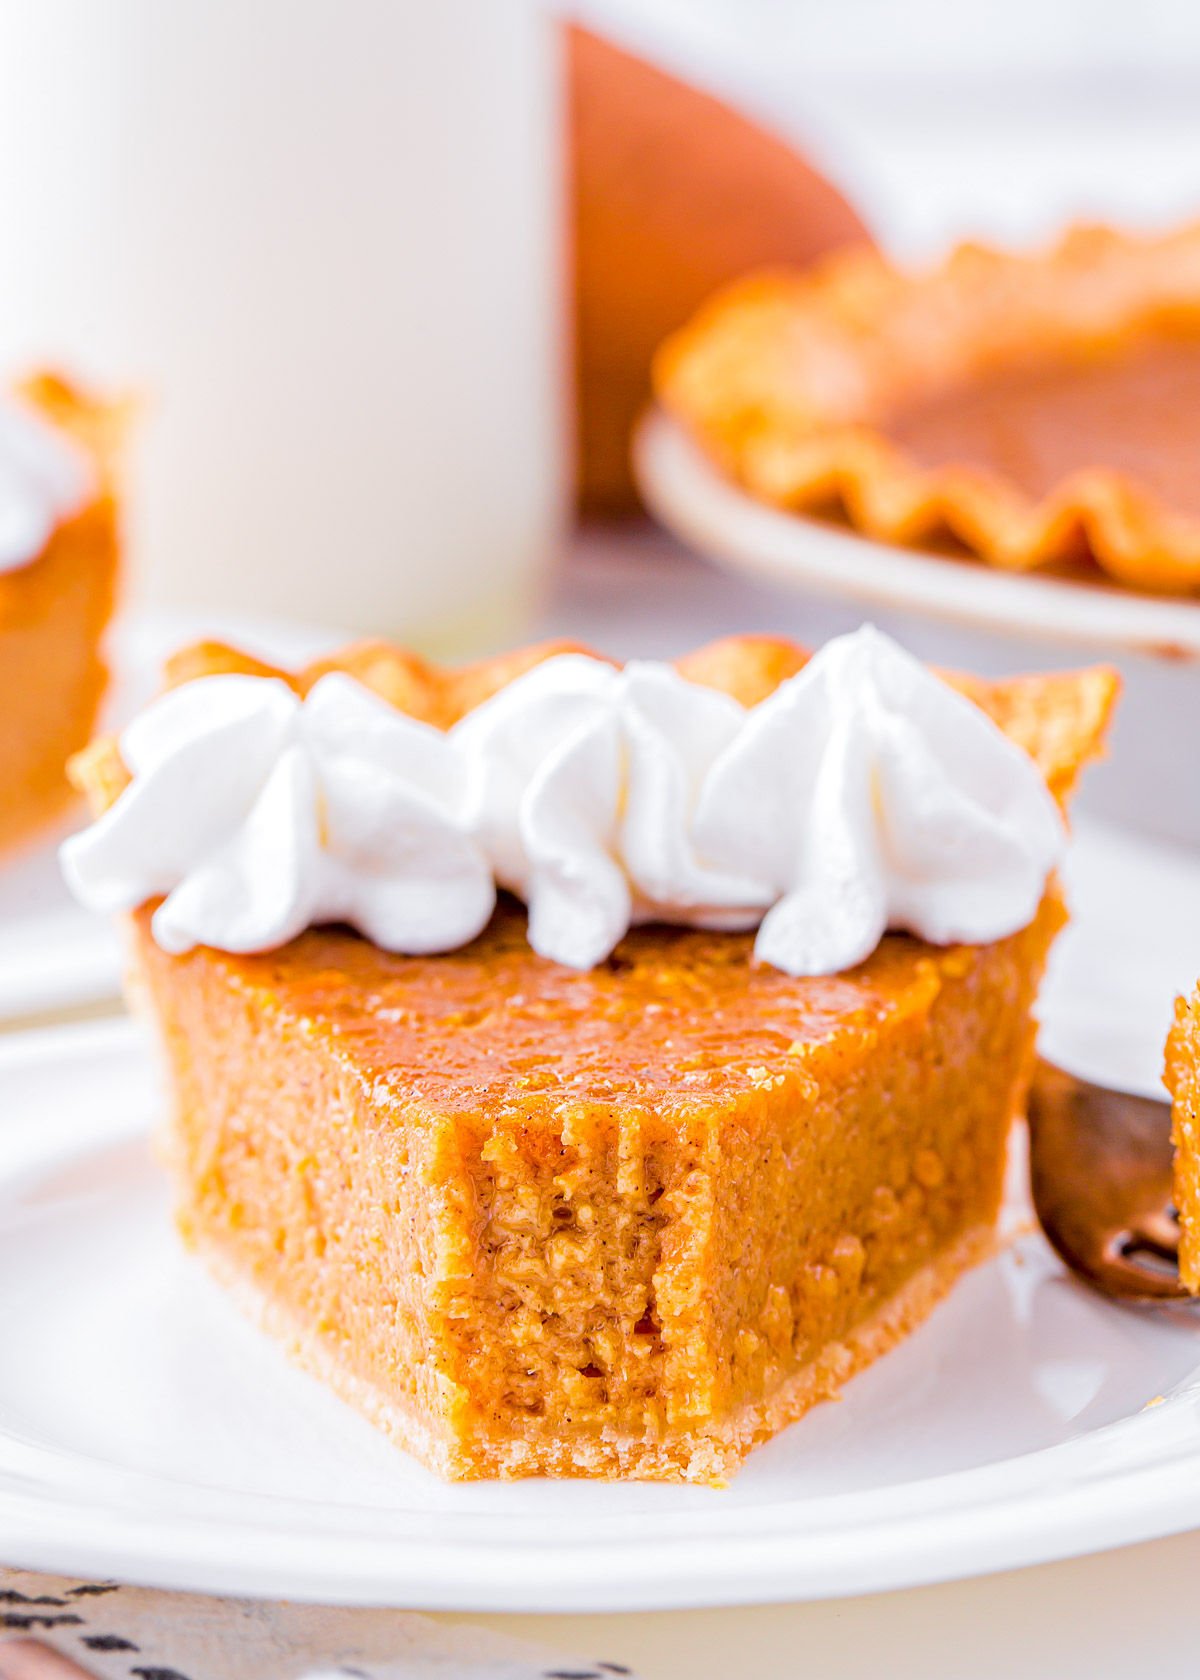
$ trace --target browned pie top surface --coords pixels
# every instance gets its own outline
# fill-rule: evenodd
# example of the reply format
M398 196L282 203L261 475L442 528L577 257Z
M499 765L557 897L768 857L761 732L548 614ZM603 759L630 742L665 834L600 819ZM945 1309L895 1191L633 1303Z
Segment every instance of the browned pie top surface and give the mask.
M1133 479L1165 504L1200 515L1200 339L1160 338L1130 344L1109 355L1051 361L980 376L895 414L880 429L923 466L969 465L995 472L1037 499L1051 494L1071 473L1101 467Z
M347 929L312 929L276 952L246 957L201 953L254 993L261 1007L279 1011L342 1048L379 1097L395 1075L397 1095L440 1110L538 1108L574 1099L590 1105L618 1098L625 1109L642 1095L659 1113L711 1106L715 1099L852 1070L885 1023L928 1008L947 976L967 970L978 954L959 948L936 949L904 936L888 936L866 964L839 976L798 980L752 960L752 934L711 933L656 925L632 931L606 963L580 973L536 956L527 943L525 910L506 898L483 935L463 950L422 958L387 954Z

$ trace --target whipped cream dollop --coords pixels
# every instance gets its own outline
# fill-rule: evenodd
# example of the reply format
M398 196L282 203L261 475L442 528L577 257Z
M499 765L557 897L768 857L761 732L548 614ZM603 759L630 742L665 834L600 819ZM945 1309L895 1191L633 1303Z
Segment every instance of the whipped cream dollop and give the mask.
M154 938L168 952L181 953L201 944L240 953L272 949L319 922L346 921L384 948L413 954L448 949L470 940L487 924L496 894L487 859L465 824L466 770L444 733L407 717L348 676L322 677L303 701L281 680L229 674L200 679L161 696L122 733L119 749L132 779L119 800L90 827L64 844L60 855L68 882L83 903L103 911L127 910L162 895L151 924Z
M487 924L498 884L527 902L530 944L544 956L580 969L602 962L632 925L652 919L714 929L757 929L756 956L794 976L839 972L865 959L890 927L942 944L990 942L1029 923L1066 841L1061 817L1037 767L983 712L870 626L833 642L753 709L656 663L632 662L621 670L583 654L554 657L513 681L444 733L408 718L346 676L324 676L303 701L279 680L237 676L204 677L164 696L124 732L119 745L132 781L113 807L62 849L65 872L78 897L98 910L128 909L161 895L152 932L170 952L205 944L240 952L273 948L316 922L347 921L387 950L412 953L448 950L467 942Z
M13 400L0 398L0 573L29 564L41 553L58 524L79 510L92 490L93 474L85 455L34 411Z

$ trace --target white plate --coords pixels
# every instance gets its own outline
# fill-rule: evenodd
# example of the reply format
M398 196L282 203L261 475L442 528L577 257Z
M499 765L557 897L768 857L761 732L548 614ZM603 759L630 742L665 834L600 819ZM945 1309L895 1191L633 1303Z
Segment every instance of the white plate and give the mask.
M120 951L116 934L107 920L90 916L68 895L57 864L57 845L67 828L0 865L0 1020L16 1020L55 1009L66 1009L116 996L120 987Z
M1073 920L1056 944L1040 999L1042 1054L1066 1068L1112 1086L1161 1097L1163 1049L1176 995L1193 990L1200 973L1200 857L1184 849L1143 839L1095 820L1078 823L1064 871Z
M1118 664L1126 685L1112 733L1110 760L1085 778L1080 806L1151 833L1200 847L1200 793L1194 719L1200 712L1200 601L1160 598L1109 585L1005 572L979 563L882 544L828 523L773 508L753 499L721 474L677 425L660 413L651 411L639 430L634 455L645 502L668 529L699 553L742 575L771 583L843 610L837 629L853 628L865 611L924 659L990 675L1075 664L1099 656Z
M116 998L120 991L121 959L119 943L108 919L92 915L74 902L64 885L57 863L57 845L70 829L66 825L58 833L0 865L0 1022ZM105 726L118 727L152 696L157 689L163 660L169 652L202 636L222 636L267 658L286 663L307 660L348 639L339 633L286 623L144 612L132 614L115 628L112 645L113 682L106 706Z
M755 1453L729 1489L538 1482L445 1486L397 1451L250 1328L175 1242L145 1133L159 1106L143 1044L127 1022L27 1034L0 1045L0 1557L18 1564L212 1591L476 1610L573 1611L745 1603L855 1593L1042 1561L1200 1525L1200 1321L1115 1309L1069 1281L1035 1235L969 1277L920 1332L826 1405ZM1188 962L1187 930L1200 916L1200 877L1178 857L1102 833L1087 836L1074 875L1080 915L1049 997L1048 1045L1065 1060L1151 1087L1174 985Z

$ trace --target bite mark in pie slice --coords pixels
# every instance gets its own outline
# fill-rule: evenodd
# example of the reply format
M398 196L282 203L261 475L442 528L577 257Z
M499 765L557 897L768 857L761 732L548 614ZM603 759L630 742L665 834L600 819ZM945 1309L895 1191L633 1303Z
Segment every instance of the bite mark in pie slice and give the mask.
M1010 1126L1025 1101L1038 977L1064 911L1053 881L1030 925L992 945L939 947L892 934L855 970L800 981L751 959L753 936L651 925L631 931L608 961L582 973L539 958L526 941L523 909L505 898L482 936L462 949L424 958L391 955L345 929L318 926L274 952L242 957L204 948L171 957L149 935L150 905L130 918L135 984L165 1043L174 1096L167 1143L182 1233L300 1360L433 1468L452 1478L544 1474L722 1481L755 1443L783 1427L909 1331L993 1240ZM993 684L956 679L1033 757L1060 801L1102 741L1116 680L1102 670ZM442 728L554 648L448 673L375 643L331 662ZM719 644L680 662L683 672L752 704L801 667L806 656L789 643L746 639ZM101 742L78 767L97 807L112 803L126 779L114 744ZM178 660L175 676L263 667L212 645ZM306 692L328 663L289 679Z

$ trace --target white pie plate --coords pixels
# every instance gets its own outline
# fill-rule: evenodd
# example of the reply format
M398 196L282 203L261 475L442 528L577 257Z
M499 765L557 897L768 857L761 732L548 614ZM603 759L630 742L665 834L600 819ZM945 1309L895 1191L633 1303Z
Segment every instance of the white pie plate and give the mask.
M1177 841L1200 846L1200 795L1195 728L1200 709L1200 602L1147 595L1103 583L1003 571L974 561L924 553L867 539L856 532L759 503L722 475L676 423L659 411L650 411L636 438L635 463L643 497L660 522L697 552L743 576L770 583L819 603L820 637L854 627L866 613L923 659L989 675L1068 666L1102 657L1121 668L1125 689L1111 734L1109 759L1083 783L1080 807ZM805 636L803 612L786 629Z
M173 1239L164 1188L146 1139L160 1108L150 1058L136 1028L123 1021L19 1034L0 1044L0 1558L13 1564L134 1579L146 1584L291 1598L496 1611L625 1610L794 1600L910 1585L1058 1558L1200 1525L1200 1319L1117 1310L1070 1281L1034 1234L970 1276L924 1328L828 1404L758 1451L728 1489L538 1482L444 1486L391 1446L250 1328ZM1079 913L1049 987L1044 1047L1063 1062L1152 1090L1172 994L1197 964L1188 931L1200 924L1200 871L1179 854L1097 829L1084 836L1071 876Z

